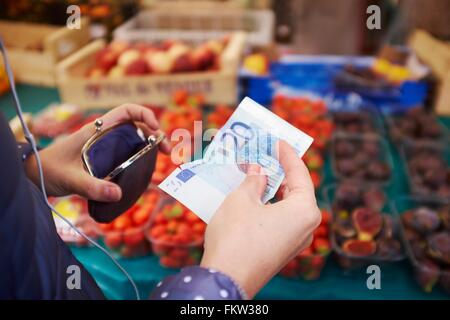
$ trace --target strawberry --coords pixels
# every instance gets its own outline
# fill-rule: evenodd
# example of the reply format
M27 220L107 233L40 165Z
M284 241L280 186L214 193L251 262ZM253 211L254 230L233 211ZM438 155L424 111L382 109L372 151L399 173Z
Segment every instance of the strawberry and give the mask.
M327 238L328 236L328 227L325 225L320 225L314 232L313 234L314 238Z
M140 228L131 228L126 230L125 231L123 236L124 238L124 243L129 246L136 246L141 243L145 241L144 231Z
M325 255L329 253L331 249L331 248L330 244L328 240L324 238L318 238L313 240L313 247L315 251L316 252L320 254Z
M331 217L330 213L325 209L321 209L322 218L321 223L321 225L326 225L326 226L330 225Z
M122 234L119 232L114 232L114 231L106 234L104 238L105 245L109 247L110 248L115 248L119 247L122 243Z

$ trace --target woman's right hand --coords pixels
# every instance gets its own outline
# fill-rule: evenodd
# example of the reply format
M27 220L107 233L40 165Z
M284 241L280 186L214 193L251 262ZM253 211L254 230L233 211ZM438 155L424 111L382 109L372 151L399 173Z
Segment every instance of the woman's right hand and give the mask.
M297 155L292 147L283 140L278 145L279 160L285 172L285 180L283 184L283 199L275 204L263 204L260 200L267 184L267 177L261 173L259 165L250 165L247 171L247 177L235 191L228 195L211 220L207 228L205 238L205 249L201 266L218 270L229 276L237 282L251 298L289 261L301 250L311 245L313 231L317 228L321 220L321 215L315 197L314 188L308 171L304 163Z

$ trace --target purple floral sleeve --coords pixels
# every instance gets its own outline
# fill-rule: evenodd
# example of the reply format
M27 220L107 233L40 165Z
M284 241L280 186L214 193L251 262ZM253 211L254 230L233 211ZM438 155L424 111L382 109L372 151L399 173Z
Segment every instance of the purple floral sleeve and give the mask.
M162 300L237 300L247 299L245 292L229 277L222 273L212 269L208 269L196 266L183 268L178 274L166 278L158 284L156 288L149 299Z

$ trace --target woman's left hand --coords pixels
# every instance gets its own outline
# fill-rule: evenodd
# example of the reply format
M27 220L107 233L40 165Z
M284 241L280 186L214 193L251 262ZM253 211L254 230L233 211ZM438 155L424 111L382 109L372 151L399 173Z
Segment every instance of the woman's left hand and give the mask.
M95 128L94 123L89 123L76 132L65 138L59 140L39 152L43 169L47 194L53 196L62 196L70 194L77 194L92 200L111 202L120 200L122 193L119 186L111 182L93 177L84 169L81 156L81 151L84 144L95 132ZM102 128L107 128L124 121L133 121L148 135L157 131L159 126L153 112L149 109L139 105L131 104L124 104L110 111L100 118L103 122ZM39 174L37 168L36 160L33 154L25 162L25 169L28 177L39 187ZM161 144L162 151L167 153L170 152L170 145L166 139Z

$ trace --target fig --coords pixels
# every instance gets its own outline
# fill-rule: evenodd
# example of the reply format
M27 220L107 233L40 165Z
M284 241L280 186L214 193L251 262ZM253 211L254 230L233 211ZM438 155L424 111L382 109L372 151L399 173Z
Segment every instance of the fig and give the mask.
M383 223L379 236L381 238L387 239L392 238L393 238L394 234L394 223L393 218L387 215L382 215Z
M390 176L390 169L389 165L384 162L385 161L375 160L368 165L367 170L367 178L377 180L387 180Z
M340 139L342 140L337 141L335 145L334 151L336 156L339 157L348 157L353 155L356 150L356 148L354 144L349 141L344 140Z
M426 207L419 207L413 211L413 215L409 225L417 231L423 234L427 234L432 232L438 229L440 225L440 220L438 215L436 211L430 208Z
M406 228L405 231L405 238L406 238L408 242L419 241L417 240L422 240L422 239L421 235L414 230L415 229L410 228Z
M429 255L435 259L444 263L450 265L450 232L443 231L445 232L439 232L432 235L428 237L427 241L428 247L428 251Z
M361 205L361 190L359 186L353 183L346 182L348 183L343 183L338 186L336 190L335 197L335 204L339 209L343 209L351 211L357 206Z
M353 226L351 222L350 216L348 212L344 210L342 210L337 213L334 224L333 225L333 229L335 230L336 234L342 238L350 238L355 236L356 234L356 230Z
M365 257L373 255L376 251L376 244L374 241L370 240L364 241L366 240L349 239L344 242L342 248L344 252L352 256L361 257Z
M429 259L425 259L427 260L420 261L420 266L416 267L415 271L415 276L417 281L421 287L425 292L431 292L434 286L438 282L440 270L439 266Z
M344 176L352 176L358 167L355 164L355 160L354 160L350 158L341 158L343 159L339 159L336 161L337 171Z
M401 244L398 240L391 238L382 238L377 241L377 255L380 257L387 259L393 259L397 258L401 255L402 251L402 248Z
M371 188L364 192L363 197L364 205L368 207L378 211L382 209L384 207L386 199L385 194L383 191L377 188Z
M380 153L380 147L378 143L374 141L367 141L363 143L362 151L370 157L377 158Z
M358 233L359 240L371 240L380 232L383 222L382 216L379 211L374 210L369 208L362 207L355 209L352 213L352 221Z
M427 245L425 241L421 240L415 240L410 243L411 249L413 254L417 261L418 260L422 260L426 258L427 256Z

